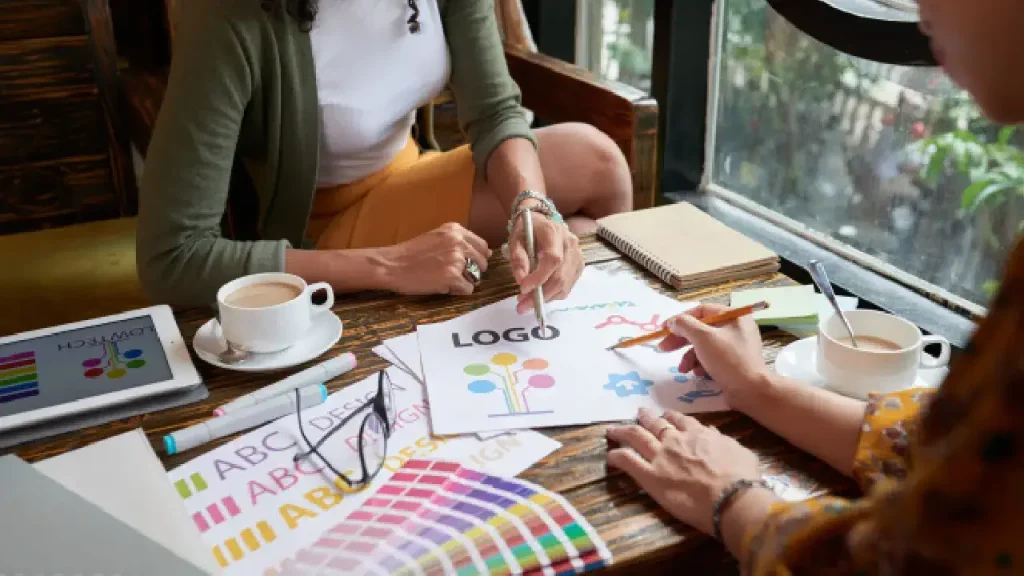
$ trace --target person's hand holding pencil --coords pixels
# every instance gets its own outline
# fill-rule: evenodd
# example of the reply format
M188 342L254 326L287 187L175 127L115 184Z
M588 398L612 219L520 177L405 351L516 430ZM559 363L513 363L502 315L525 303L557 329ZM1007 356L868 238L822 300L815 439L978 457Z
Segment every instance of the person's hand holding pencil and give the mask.
M711 326L717 326L748 315L758 311L767 309L769 306L768 302L762 301L749 305L725 310L712 316L709 316L699 319L704 323ZM620 342L609 347L608 350L613 350L631 347L655 340L660 340L672 334L667 325L660 330L638 337Z
M692 345L683 355L678 366L680 373L692 372L698 376L709 376L722 391L731 408L740 409L751 399L756 397L770 386L768 368L763 358L760 332L749 311L731 319L723 319L723 314L735 315L730 308L711 304L703 304L666 321L665 327L669 333L658 345L662 351L674 351Z

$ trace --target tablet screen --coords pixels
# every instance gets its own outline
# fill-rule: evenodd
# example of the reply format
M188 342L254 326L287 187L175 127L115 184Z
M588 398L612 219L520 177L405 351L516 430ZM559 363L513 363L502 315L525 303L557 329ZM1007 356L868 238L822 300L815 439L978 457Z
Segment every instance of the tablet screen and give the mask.
M151 316L147 315L0 345L0 417L67 403L85 398L170 380L173 376Z

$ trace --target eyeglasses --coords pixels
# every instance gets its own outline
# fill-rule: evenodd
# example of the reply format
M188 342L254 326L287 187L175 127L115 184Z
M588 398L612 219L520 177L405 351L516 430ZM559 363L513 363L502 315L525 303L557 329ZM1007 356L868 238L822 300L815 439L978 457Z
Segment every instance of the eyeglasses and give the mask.
M378 387L376 395L346 416L315 443L311 442L307 436L303 426L301 401L298 389L295 390L299 432L309 449L294 456L295 462L309 458L313 454L317 454L328 468L350 487L357 487L370 483L381 469L386 457L387 443L396 421L393 386L390 378L386 371L379 371L378 376ZM358 446L361 469L361 476L352 478L338 470L320 450L327 440L368 408L371 409L363 419L359 429Z

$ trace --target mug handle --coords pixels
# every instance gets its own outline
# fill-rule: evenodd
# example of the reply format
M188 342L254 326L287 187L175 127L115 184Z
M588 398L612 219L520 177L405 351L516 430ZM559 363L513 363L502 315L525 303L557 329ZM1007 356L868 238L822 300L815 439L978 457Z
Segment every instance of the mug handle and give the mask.
M327 295L326 301L321 304L315 304L310 301L310 304L313 314L321 313L325 311L329 311L333 306L335 302L335 298L332 286L328 283L324 282L318 282L308 286L306 291L307 297L311 298L314 293L320 290L325 290Z
M927 369L943 367L948 365L951 357L951 343L945 338L940 336L931 335L922 337L921 361L920 366ZM938 358L933 357L924 351L924 347L931 344L938 344L942 347Z

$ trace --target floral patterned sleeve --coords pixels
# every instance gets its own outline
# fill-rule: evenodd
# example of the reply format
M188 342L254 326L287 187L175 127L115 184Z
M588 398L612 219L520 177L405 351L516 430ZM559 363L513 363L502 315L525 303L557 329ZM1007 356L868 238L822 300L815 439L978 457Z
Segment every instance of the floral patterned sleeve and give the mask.
M779 503L773 507L765 523L748 534L744 554L749 573L757 575L789 575L809 570L816 574L847 574L848 536L855 525L871 513L871 503L867 501L853 501L832 497L823 497L797 503ZM855 457L854 477L865 492L885 489L884 482L904 480L911 463L910 443L919 410L933 391L921 389L912 389L886 395L872 395L869 399Z

